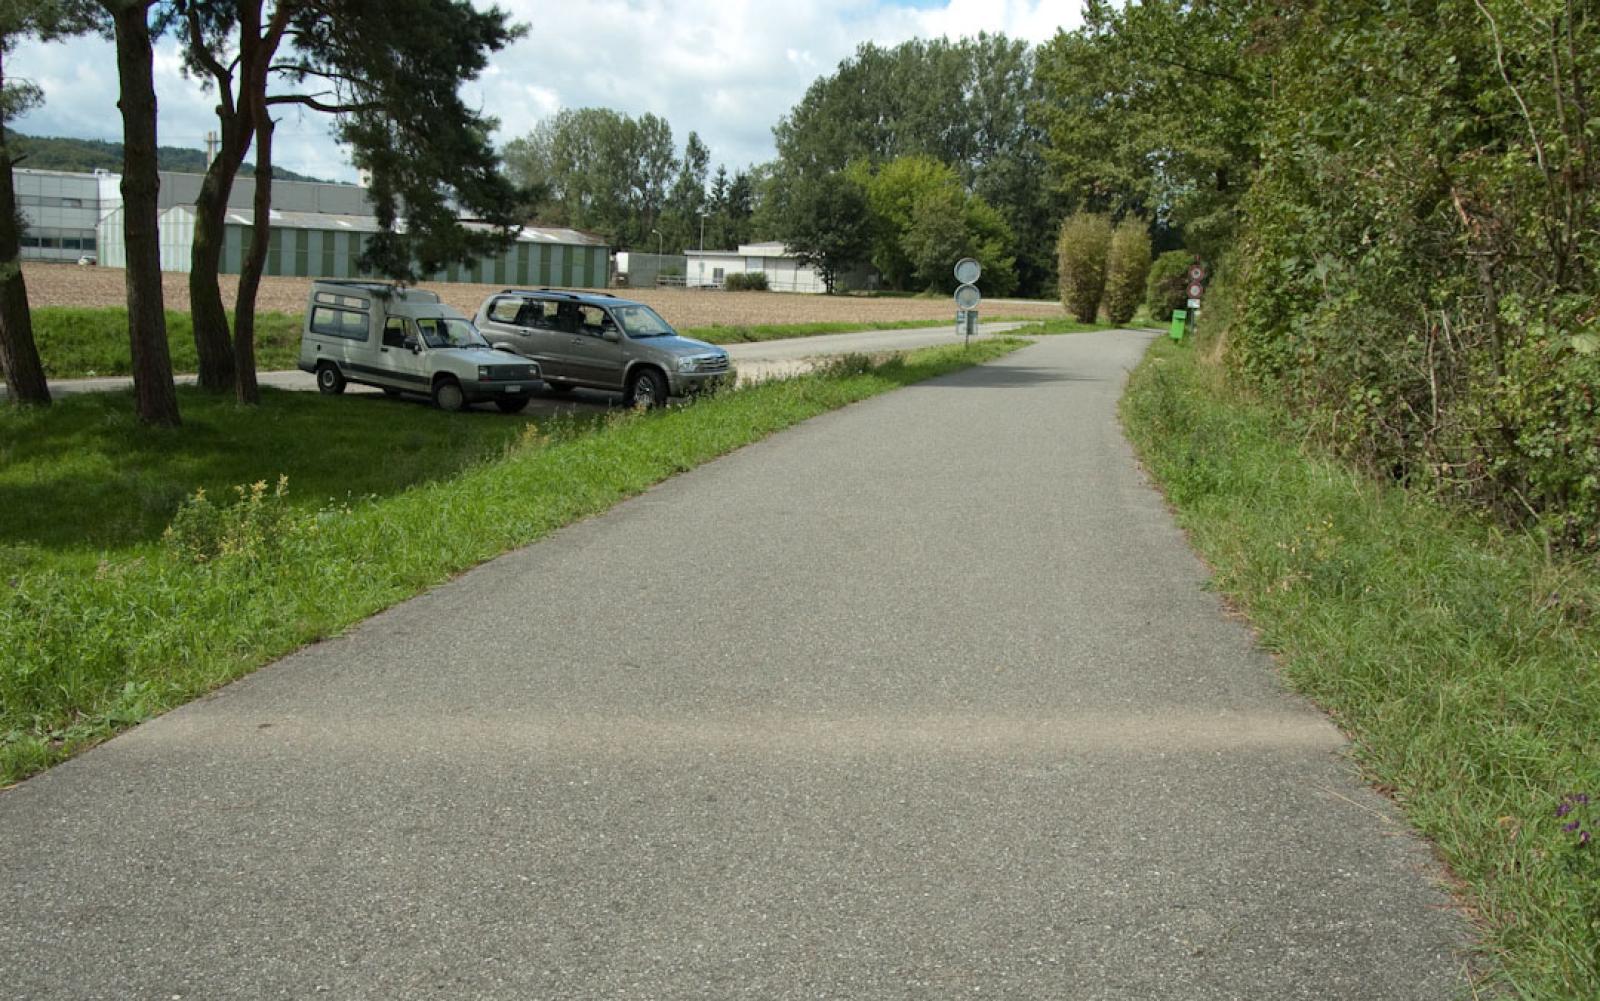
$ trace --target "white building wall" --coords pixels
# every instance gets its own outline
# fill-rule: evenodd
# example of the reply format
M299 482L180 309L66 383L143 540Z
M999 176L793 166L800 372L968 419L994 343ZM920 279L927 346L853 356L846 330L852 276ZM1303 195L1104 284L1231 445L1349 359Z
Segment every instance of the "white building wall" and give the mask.
M162 271L189 272L191 265L191 251L195 228L195 216L194 211L180 207L166 210L158 216L158 228Z
M100 215L100 185L93 175L19 169L12 170L13 189L24 220L21 255L24 260L77 261L81 255L98 253L97 225Z

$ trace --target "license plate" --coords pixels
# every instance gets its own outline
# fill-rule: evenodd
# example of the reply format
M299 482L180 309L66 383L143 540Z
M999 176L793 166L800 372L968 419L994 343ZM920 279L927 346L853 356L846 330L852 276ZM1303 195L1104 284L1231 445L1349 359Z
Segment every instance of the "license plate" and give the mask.
M503 387L503 391L507 393L517 393L523 391L524 387L520 385L510 385Z

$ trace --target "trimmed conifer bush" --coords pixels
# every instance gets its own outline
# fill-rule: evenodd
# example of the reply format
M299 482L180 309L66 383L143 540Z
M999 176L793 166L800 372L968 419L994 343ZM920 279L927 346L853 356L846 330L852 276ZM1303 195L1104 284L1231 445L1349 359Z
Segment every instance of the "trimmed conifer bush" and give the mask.
M1151 241L1146 223L1135 216L1128 216L1116 228L1111 239L1107 269L1104 302L1109 321L1122 326L1131 320L1145 292L1145 283L1151 264Z
M1066 308L1081 322L1091 323L1096 320L1106 284L1106 269L1113 228L1107 216L1079 212L1063 222L1058 242L1058 260L1061 299Z
M1195 256L1184 250L1175 250L1162 253L1151 266L1146 287L1146 303L1152 318L1159 323L1169 319L1173 311L1185 309L1186 303L1187 272Z

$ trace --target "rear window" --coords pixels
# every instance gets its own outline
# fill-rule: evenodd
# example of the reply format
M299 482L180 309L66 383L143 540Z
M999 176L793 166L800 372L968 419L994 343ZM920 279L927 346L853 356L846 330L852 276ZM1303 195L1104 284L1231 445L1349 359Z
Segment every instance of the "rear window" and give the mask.
M362 341L367 340L369 327L367 313L321 306L317 306L313 309L310 327L313 333Z

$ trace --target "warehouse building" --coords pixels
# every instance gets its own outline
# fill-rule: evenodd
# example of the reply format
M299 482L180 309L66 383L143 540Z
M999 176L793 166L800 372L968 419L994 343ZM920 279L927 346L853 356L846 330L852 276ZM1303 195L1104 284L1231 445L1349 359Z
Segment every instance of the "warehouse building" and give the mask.
M378 225L363 188L352 185L274 180L266 275L351 278L364 276L356 262ZM125 267L124 223L119 176L18 170L13 175L24 201L32 245L24 244L23 259L76 261L84 252L96 253L102 266ZM571 229L525 226L505 253L429 276L430 280L598 288L607 287L610 275L609 250L601 239ZM158 204L161 262L164 271L188 272L195 222L194 204L204 176L162 171ZM239 177L230 192L220 269L225 274L240 273L253 226L254 177ZM26 174L53 175L47 179L22 179Z

